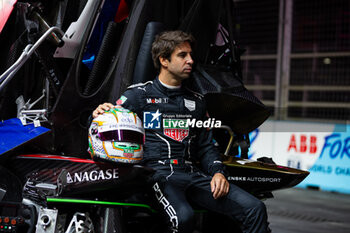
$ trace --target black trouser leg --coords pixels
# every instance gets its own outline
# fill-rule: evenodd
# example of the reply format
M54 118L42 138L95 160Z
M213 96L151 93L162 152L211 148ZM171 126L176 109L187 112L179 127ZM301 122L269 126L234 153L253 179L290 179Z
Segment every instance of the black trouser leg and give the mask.
M165 182L159 181L161 182L156 182L153 186L153 190L155 191L156 197L167 218L169 223L168 222L169 227L168 231L172 233L178 232L181 233L192 233L194 221L194 214L193 210L191 206L186 199L184 190L172 184Z
M187 190L189 198L197 204L205 208L218 213L224 214L242 223L244 233L266 233L268 228L267 223L267 217L266 208L264 203L235 185L231 184L229 193L224 197L215 200L212 195L210 185L211 177L204 177L194 173L191 180L193 181Z
M243 224L243 233L264 233L268 232L266 207L264 203L245 191L231 183L229 193L224 197L215 200L212 195L210 184L212 177L203 175L201 172L191 172L187 169L175 168L173 173L167 169L163 170L161 169L157 171L154 177L154 184L153 189L160 205L169 220L170 226L170 232L189 233L193 231L194 223L194 215L192 207L188 202L187 198L206 209L229 216L230 218Z

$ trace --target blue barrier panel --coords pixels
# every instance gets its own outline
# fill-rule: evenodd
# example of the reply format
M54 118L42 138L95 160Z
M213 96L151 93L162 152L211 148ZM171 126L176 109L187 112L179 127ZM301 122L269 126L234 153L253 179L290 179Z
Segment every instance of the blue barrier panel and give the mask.
M308 170L310 174L298 187L306 188L310 187L317 188L321 190L345 193L350 194L350 124L339 124L308 122L278 121L267 121L258 129L250 133L251 146L249 152L249 158L254 160L263 156L272 157L277 164L304 170Z
M310 175L298 186L303 187L314 186L318 187L322 190L346 193L350 193L350 125L346 125L346 131L336 129L343 125L335 125L335 129L333 133L331 133L325 137L325 141L319 158L315 161L314 165L309 169Z
M14 118L12 119L6 120L2 122L0 122L0 155L20 145L33 139L38 136L43 134L51 130L44 127L36 127L32 124L27 125L23 126L21 122L18 118Z

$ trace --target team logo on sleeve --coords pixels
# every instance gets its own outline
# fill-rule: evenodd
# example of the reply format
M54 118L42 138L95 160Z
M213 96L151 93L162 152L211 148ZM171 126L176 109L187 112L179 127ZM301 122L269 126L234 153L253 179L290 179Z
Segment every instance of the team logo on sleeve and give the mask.
M122 105L127 99L127 97L123 96L122 96L117 100L116 104L118 105Z
M160 121L161 114L158 109L156 112L144 112L144 117L143 115L144 123L144 128L147 129L160 129L161 127L161 119Z

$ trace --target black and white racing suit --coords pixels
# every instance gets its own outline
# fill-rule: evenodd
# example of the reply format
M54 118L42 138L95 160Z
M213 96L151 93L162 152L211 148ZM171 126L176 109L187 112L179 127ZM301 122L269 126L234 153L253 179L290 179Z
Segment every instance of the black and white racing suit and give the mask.
M225 168L221 161L219 153L213 143L211 132L204 127L196 127L197 121L207 121L205 104L203 96L190 90L184 86L176 89L167 88L158 79L142 84L131 85L116 103L134 112L143 120L146 137L144 148L143 163L148 166L154 168L156 171L153 177L153 189L160 204L169 219L169 232L192 232L193 226L193 210L187 200L188 198L197 204L210 210L227 215L243 223L244 232L266 232L267 226L267 218L265 205L259 200L231 183L229 193L224 197L215 200L212 195L210 184L213 175L218 172L224 173ZM201 161L201 171L192 165L187 161Z

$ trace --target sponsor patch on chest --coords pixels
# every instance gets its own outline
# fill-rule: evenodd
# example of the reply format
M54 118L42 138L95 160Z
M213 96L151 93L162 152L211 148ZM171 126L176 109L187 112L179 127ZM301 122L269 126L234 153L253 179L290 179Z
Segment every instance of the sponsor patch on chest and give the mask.
M147 104L165 104L169 102L169 99L167 98L147 98L146 101Z
M186 108L190 111L195 111L196 107L196 102L192 100L184 99L184 104Z
M187 119L163 119L163 134L171 138L176 141L182 142L189 134L189 128L187 123Z

